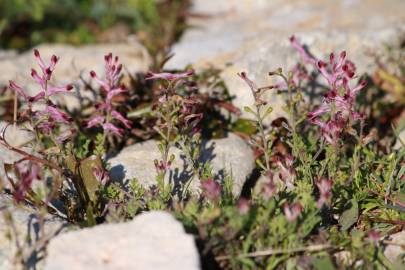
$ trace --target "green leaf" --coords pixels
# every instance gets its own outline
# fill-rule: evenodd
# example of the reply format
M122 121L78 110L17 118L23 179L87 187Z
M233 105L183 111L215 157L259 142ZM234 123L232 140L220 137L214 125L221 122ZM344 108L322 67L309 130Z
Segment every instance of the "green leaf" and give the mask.
M318 212L312 212L311 215L306 218L300 228L301 232L301 236L304 238L310 234L311 232L315 227L321 221L321 217L318 214Z
M245 266L243 267L247 267L247 269L254 269L255 267L255 262L250 258L238 258L238 260Z
M329 256L327 257L316 258L312 260L312 263L315 269L320 270L332 270L336 269L331 260Z
M235 131L243 133L247 135L252 135L256 133L256 125L254 121L246 119L240 118L235 122L233 127L232 130Z
M73 172L76 175L80 176L83 182L85 188L89 197L90 201L95 202L96 200L96 193L99 187L99 183L95 176L94 177L93 169L98 168L102 168L102 162L99 156L92 156L78 162L73 155L70 155L65 158L65 163L69 170Z
M96 200L96 191L97 193L99 187L99 183L95 176L93 172L94 169L99 168L97 169L102 169L102 162L99 156L92 156L85 159L80 162L79 171L81 176L83 180L83 182L89 195L91 201L95 202Z
M355 198L350 200L350 201L346 203L345 208L346 209L341 216L339 220L339 224L341 225L341 230L344 231L348 230L349 228L357 222L359 214L359 210L358 203Z

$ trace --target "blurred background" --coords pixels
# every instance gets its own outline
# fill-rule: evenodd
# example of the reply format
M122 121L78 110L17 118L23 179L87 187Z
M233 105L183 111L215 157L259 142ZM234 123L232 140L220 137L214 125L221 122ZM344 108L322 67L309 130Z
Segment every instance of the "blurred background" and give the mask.
M125 41L129 36L134 35L142 41L152 53L157 50L163 49L175 40L184 29L184 20L190 0L53 0L0 0L0 49L15 49L19 51L25 50L41 43L66 43L76 45L100 42L118 41Z

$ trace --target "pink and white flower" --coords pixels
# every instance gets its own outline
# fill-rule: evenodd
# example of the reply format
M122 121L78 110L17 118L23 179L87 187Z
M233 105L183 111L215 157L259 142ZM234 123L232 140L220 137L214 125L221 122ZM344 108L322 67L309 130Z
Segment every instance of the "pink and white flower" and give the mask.
M120 85L119 84L120 75L122 70L122 64L119 63L119 59L117 56L115 57L110 53L104 57L105 63L105 78L101 79L94 70L90 72L91 77L106 91L106 100L95 105L97 109L102 111L102 115L99 114L92 117L87 123L87 129L96 126L101 126L105 132L109 132L116 135L121 137L124 133L124 129L118 127L112 122L115 120L123 124L127 129L131 128L131 121L125 118L122 114L115 110L112 101L113 97L119 94L123 93L127 91L124 86Z

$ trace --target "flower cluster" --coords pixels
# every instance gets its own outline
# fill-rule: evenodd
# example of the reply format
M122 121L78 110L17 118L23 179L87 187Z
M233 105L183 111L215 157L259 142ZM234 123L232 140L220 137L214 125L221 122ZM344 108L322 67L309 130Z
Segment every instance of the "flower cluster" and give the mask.
M269 171L267 176L265 177L267 178L263 185L261 189L261 194L262 194L264 199L267 200L268 200L276 194L278 190L277 191L277 187L274 181L274 175L273 173Z
M49 83L56 65L59 60L58 56L52 55L49 65L45 64L38 50L34 50L34 55L41 71L39 74L36 69L31 69L31 76L40 87L40 91L35 96L29 96L22 87L13 81L9 81L9 87L21 96L28 107L26 111L21 115L25 115L26 119L30 122L32 130L40 135L46 135L54 140L54 144L60 144L68 139L75 132L75 128L68 128L61 132L56 137L55 130L60 124L71 124L71 118L65 113L60 110L50 99L53 95L60 93L67 93L73 89L72 85L68 85L59 87L51 86ZM14 197L17 202L24 200L26 192L30 189L34 180L41 180L40 174L41 168L38 163L23 158L15 163L15 170L19 180L15 187ZM35 110L33 105L40 105L35 107Z
M287 203L284 204L283 209L285 216L286 216L287 220L292 222L296 220L301 213L303 209L302 205L298 202L295 203L291 205L291 206Z
M276 164L279 169L279 173L278 175L279 179L283 182L287 189L293 189L294 187L294 182L296 175L296 173L293 166L294 160L293 156L289 154L286 155L282 158L278 156L277 155L274 159Z
M108 171L103 168L98 167L94 167L92 170L93 174L96 178L99 183L104 186L110 182L110 176Z
M40 55L39 50L34 50L34 54L37 62L41 70L41 75L34 69L31 70L31 75L40 87L39 93L34 96L28 96L24 90L14 81L10 81L9 84L10 88L15 91L21 96L27 104L30 111L30 116L36 125L32 128L37 128L46 134L51 133L59 123L69 124L71 122L71 118L65 113L58 109L56 105L51 102L50 97L58 93L66 93L73 89L73 85L68 85L60 87L54 87L49 85L49 81L51 80L52 74L59 59L56 55L52 55L50 64L46 65ZM41 110L33 111L33 103L45 103L45 108ZM61 142L65 136L63 136L57 141Z
M213 201L217 201L220 197L221 196L222 186L212 178L209 178L201 182L202 192L203 196L208 199Z
M121 123L127 128L131 128L131 122L127 119L120 113L114 108L112 98L117 95L126 92L125 86L119 84L120 75L122 70L122 64L119 63L119 57L113 57L112 53L110 53L104 57L105 63L105 80L100 79L94 71L90 72L91 77L98 83L105 92L106 96L105 101L101 102L96 105L96 109L101 111L104 113L95 116L87 122L87 129L96 126L101 126L105 132L110 132L119 136L122 136L124 132L124 129L118 127L113 123L114 119Z
M160 89L160 96L158 100L160 108L170 107L174 105L180 107L177 121L178 126L184 128L191 129L194 133L199 131L196 128L197 125L203 117L203 113L197 113L196 110L200 102L191 95L185 97L178 95L176 92L179 88L184 87L188 88L189 91L195 89L193 82L186 80L188 78L193 75L193 71L186 71L181 73L155 73L149 72L145 80L158 80L160 79L166 81L167 86Z
M317 59L309 54L301 44L297 40L293 35L290 39L292 46L298 51L305 62L313 65L327 81L329 90L325 95L322 105L317 109L307 114L311 122L321 127L323 136L328 143L335 146L344 130L352 125L354 121L363 119L363 116L355 110L355 100L359 91L365 87L366 82L362 81L357 85L352 87L349 82L355 78L356 68L355 64L346 58L346 51L341 52L338 57L333 53L330 54L328 63ZM319 118L324 115L329 115L328 120L323 121Z
M319 180L318 180L316 184L316 185L318 188L320 195L320 196L317 202L317 206L318 208L322 208L322 206L326 204L327 205L329 204L332 193L331 191L333 183L332 180L328 180L328 179L323 178Z

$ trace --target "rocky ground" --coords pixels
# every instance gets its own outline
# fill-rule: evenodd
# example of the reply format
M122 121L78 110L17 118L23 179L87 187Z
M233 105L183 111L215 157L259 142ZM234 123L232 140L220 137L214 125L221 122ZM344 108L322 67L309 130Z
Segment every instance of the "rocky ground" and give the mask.
M259 85L266 85L270 83L267 73L279 67L287 69L293 65L298 57L290 47L288 37L294 34L311 48L311 52L321 58L331 51L347 50L349 57L358 63L360 72L372 72L375 67L367 52L379 50L388 44L397 42L398 35L405 32L405 1L351 0L338 1L330 0L293 1L287 0L224 0L220 1L206 0L193 0L192 12L204 15L190 20L191 26L173 49L175 56L167 63L169 68L183 69L188 63L197 69L212 66L222 69L221 75L234 99L234 104L241 109L253 102L250 92L235 73L246 70ZM46 219L48 231L59 235L51 240L46 258L36 266L48 269L200 269L200 259L192 237L186 234L180 223L167 213L152 212L139 215L130 223L104 225L82 230L67 229L62 220ZM62 58L55 75L55 84L70 82L80 85L82 81L79 75L88 76L88 71L97 67L101 70L103 55L110 51L118 55L129 72L147 71L151 61L145 48L137 42L124 44L111 44L87 46L76 48L65 45L42 45L39 50L47 57L54 53ZM229 172L235 179L234 193L239 195L246 180L254 170L254 155L244 141L231 133L227 138L203 142L203 159L211 159L215 172L219 176ZM158 154L156 141L148 141L127 147L110 159L113 180L120 181L136 178L145 186L154 184L154 160ZM0 52L0 84L6 84L11 78L26 83L31 94L36 91L27 75L34 64L31 52L20 54ZM29 207L12 208L17 229L24 235L35 232L35 225ZM13 251L8 241L3 240L8 228L0 219L0 270L12 269L10 258ZM174 152L178 157L169 176L174 181L185 181L190 173L175 148ZM60 97L57 101L75 109L83 98L92 98L79 93ZM283 115L281 97L272 94L269 99L275 111L274 117ZM27 138L22 130L13 130L9 142L19 145ZM16 158L6 148L0 148L0 164L12 162ZM388 258L394 258L400 252L398 247L389 246L386 250ZM405 243L403 232L393 235L396 242ZM2 195L0 199L0 209L9 199ZM191 189L198 193L198 184ZM32 266L38 263L34 257Z

